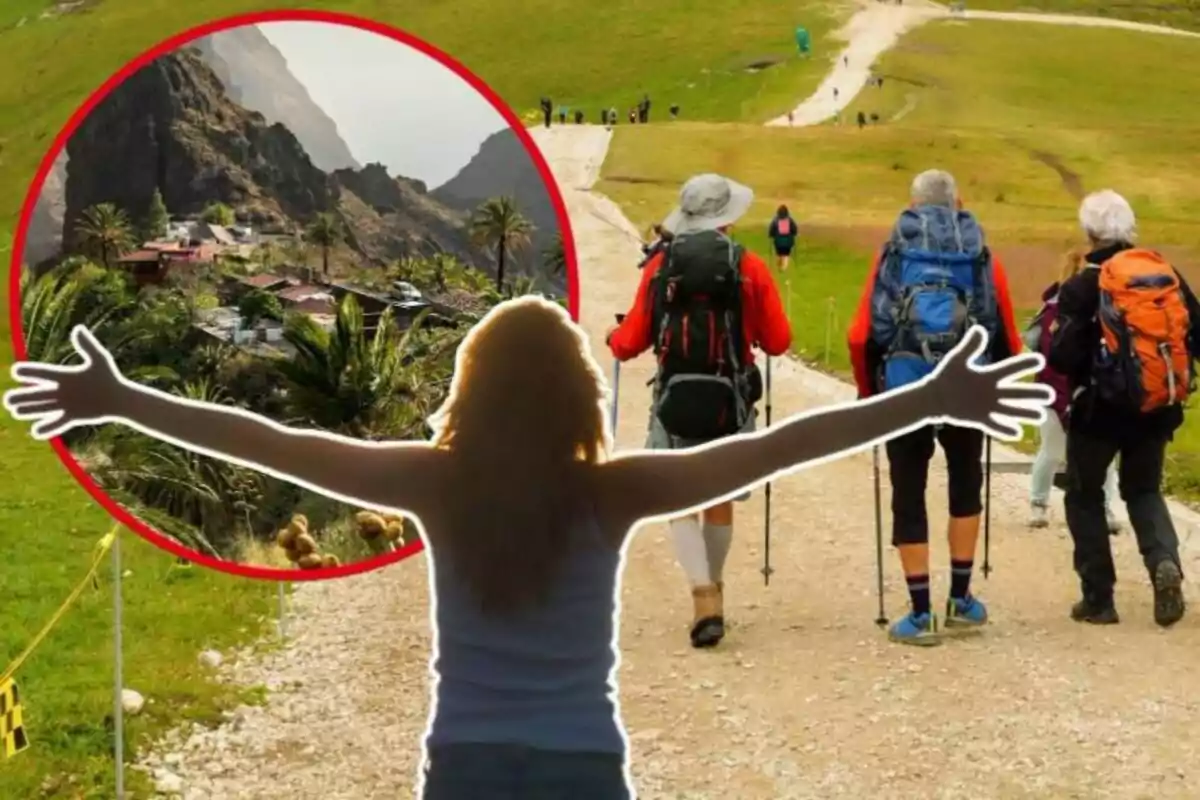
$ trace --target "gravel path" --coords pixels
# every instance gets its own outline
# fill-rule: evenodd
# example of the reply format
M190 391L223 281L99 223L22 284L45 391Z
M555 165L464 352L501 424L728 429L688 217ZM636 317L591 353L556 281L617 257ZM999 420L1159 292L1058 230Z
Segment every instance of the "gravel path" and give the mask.
M884 798L1195 798L1197 658L1200 654L1200 617L1190 617L1168 633L1154 628L1147 584L1131 536L1116 540L1122 625L1099 630L1072 624L1065 615L1075 593L1067 534L1061 523L1038 533L1023 529L1026 477L997 474L992 479L992 579L975 587L991 605L995 622L983 635L925 651L889 645L872 623L875 616L871 459L867 454L802 472L775 484L772 515L774 583L765 589L760 576L763 523L762 491L740 508L727 577L730 636L715 652L694 652L686 644L691 601L661 525L644 528L629 549L623 587L621 695L640 797L653 799ZM265 707L240 709L216 731L182 729L162 742L143 762L164 788L191 800L226 798L329 800L410 796L427 714L429 635L426 561L419 557L365 576L297 587L289 643L276 652L237 654L223 674L230 680L271 689ZM592 125L533 130L565 193L579 247L582 321L596 344L636 284L637 232L613 203L591 191L611 135ZM782 358L774 366L774 403L777 417L847 398L848 387ZM644 358L622 370L618 444L640 447L647 412L650 363ZM944 528L945 472L937 465L931 475L931 525ZM896 616L904 604L903 578L890 552L886 564L889 611ZM945 543L934 535L935 565L947 564ZM934 575L939 598L949 584L946 568ZM1189 515L1180 533L1190 538L1196 517ZM1184 561L1195 571L1198 559L1190 546ZM1019 458L997 447L997 461Z

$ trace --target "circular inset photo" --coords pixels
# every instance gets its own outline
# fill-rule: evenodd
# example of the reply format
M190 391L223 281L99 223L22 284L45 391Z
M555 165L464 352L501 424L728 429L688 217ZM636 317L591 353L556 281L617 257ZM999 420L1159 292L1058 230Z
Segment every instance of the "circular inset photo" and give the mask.
M227 414L219 427L197 424L192 401L240 410L294 429L379 443L429 438L428 419L446 400L458 345L472 326L504 298L525 294L549 296L577 316L573 247L563 202L546 164L515 115L481 80L431 45L367 20L313 12L282 12L225 20L181 35L140 56L98 90L57 137L29 193L14 248L11 315L17 359L54 365L112 362L118 384L144 388L106 423L53 431L53 414L40 429L81 483L121 521L178 557L237 574L291 580L349 575L396 561L423 548L416 524L400 514L331 499L309 488L325 466L290 462L283 437L248 415ZM195 452L247 451L264 471Z

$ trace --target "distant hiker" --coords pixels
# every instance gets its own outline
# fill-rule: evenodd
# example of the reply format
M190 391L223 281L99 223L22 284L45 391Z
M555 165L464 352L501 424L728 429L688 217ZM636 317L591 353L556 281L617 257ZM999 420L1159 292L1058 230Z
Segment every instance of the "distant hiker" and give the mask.
M581 110L576 110L574 113L574 121L576 125L584 123L584 112Z
M790 110L787 115L788 122L790 126L794 125L794 110Z
M844 67L848 67L849 61L848 56L843 56L843 63Z
M647 263L659 253L665 250L674 236L662 228L662 224L656 224L652 227L650 243L642 245L643 259L638 265L638 269L643 269Z
M639 122L644 123L649 123L649 118L651 103L649 96L645 95L638 107L638 114Z
M883 75L876 78L876 85L878 88L882 88L884 81Z
M789 265L790 256L794 248L798 233L795 220L791 217L787 205L780 205L768 228L768 237L771 239L776 257L776 267L781 272L786 272Z
M631 124L636 124L638 121L638 113L636 107L630 109L628 113L628 119Z
M1159 253L1136 246L1136 218L1127 200L1112 190L1102 190L1083 198L1078 217L1090 246L1084 269L1063 284L1058 295L1058 318L1050 349L1050 366L1067 376L1071 394L1070 426L1067 433L1067 466L1066 517L1074 544L1074 565L1081 581L1082 599L1070 610L1073 620L1106 625L1120 621L1112 598L1116 577L1104 512L1104 485L1109 464L1119 455L1119 486L1154 593L1154 616L1159 626L1171 626L1185 615L1178 537L1161 490L1166 447L1184 420L1184 404L1194 388L1194 360L1200 352L1200 306L1184 278Z
M569 109L565 106L559 106L558 113L559 120L560 124L566 124L567 117Z
M1048 365L1036 375L1038 381L1054 389L1056 396L1051 413L1041 427L1039 448L1033 463L1031 472L1029 528L1043 528L1049 525L1049 500L1055 475L1066 465L1066 432L1069 428L1070 386L1066 377ZM1074 276L1083 266L1083 253L1073 252L1068 255L1058 280L1049 286L1042 294L1042 306L1027 330L1023 341L1027 348L1048 358L1055 324L1058 317L1058 295L1061 285ZM1104 508L1109 532L1115 534L1121 529L1111 510L1112 501L1119 498L1115 460L1110 466L1104 488Z
M678 118L680 111L680 106L677 104L672 104L669 108L670 117L674 120Z
M542 97L540 101L540 106L543 114L545 127L547 128L551 127L552 111L553 107L550 99L546 97Z
M646 447L655 450L687 448L739 432L753 432L764 385L752 351L753 344L774 357L789 351L791 332L776 285L763 260L727 238L730 227L748 211L754 198L752 190L713 173L691 177L681 189L680 204L661 225L675 237L645 265L632 309L608 339L613 356L621 361L629 360L662 342ZM693 514L672 521L669 526L677 557L692 587L694 614L690 640L695 648L715 646L724 637L723 570L734 532L732 499L704 509L701 520ZM724 383L694 379L696 375L720 376Z
M911 206L901 213L869 276L848 336L858 395L863 398L912 384L934 369L937 358L962 339L969 322L981 324L990 335L986 361L995 362L1019 352L1023 343L1016 327L1005 270L986 244L983 232L974 216L961 208L954 177L937 169L916 175L911 188ZM946 627L981 627L989 619L985 606L969 592L982 510L984 435L980 430L948 425L924 427L890 441L886 447L892 491L892 540L899 553L912 604L910 613L890 627L889 638L900 643L925 645L940 643L936 614L932 613L926 495L929 464L938 442L945 454L948 472L951 579L945 617Z
M605 126L609 125L609 120L608 113L607 109L601 109L600 114L601 120L601 124Z
M864 112L860 111L857 115L857 124L860 130L865 126L867 121Z
M619 116L616 107L611 107L609 111L609 124L614 125L618 124L619 120Z
M879 115L878 114L874 112L870 114L870 121L873 123L878 123L879 119Z
M839 95L839 91L835 86L833 89L833 95L835 102L838 100Z

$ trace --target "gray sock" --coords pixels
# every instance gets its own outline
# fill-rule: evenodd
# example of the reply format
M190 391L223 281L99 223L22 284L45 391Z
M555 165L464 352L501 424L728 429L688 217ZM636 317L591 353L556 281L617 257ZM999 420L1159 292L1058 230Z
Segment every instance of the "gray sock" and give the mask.
M723 582L723 569L731 548L733 529L732 525L717 525L705 522L703 526L703 533L708 559L711 577L714 583Z

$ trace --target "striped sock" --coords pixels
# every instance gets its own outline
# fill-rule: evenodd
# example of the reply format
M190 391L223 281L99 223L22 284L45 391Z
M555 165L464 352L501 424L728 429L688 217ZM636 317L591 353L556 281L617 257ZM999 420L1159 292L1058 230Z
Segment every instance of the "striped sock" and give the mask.
M906 579L907 587L910 594L913 614L918 616L931 612L930 580L928 575L908 575Z
M965 599L968 595L973 569L973 560L961 560L951 559L951 580L950 597L954 599Z

